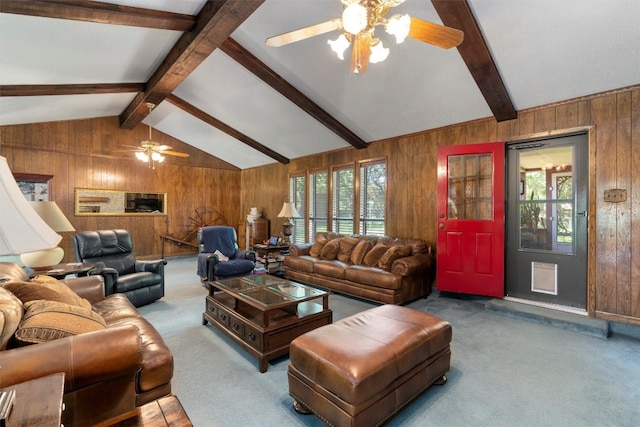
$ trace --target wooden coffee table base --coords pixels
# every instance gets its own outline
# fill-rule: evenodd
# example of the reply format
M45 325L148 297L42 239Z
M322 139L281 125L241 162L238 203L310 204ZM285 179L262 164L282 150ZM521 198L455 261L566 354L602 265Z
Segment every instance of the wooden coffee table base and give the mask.
M232 339L245 350L259 361L259 367L261 374L267 371L269 361L288 354L291 341L302 334L332 322L332 311L319 303L311 301L299 303L296 311L277 310L270 313L268 326L262 326L264 313L246 304L240 304L230 295L208 296L206 300L206 310L203 314L203 326L209 322Z

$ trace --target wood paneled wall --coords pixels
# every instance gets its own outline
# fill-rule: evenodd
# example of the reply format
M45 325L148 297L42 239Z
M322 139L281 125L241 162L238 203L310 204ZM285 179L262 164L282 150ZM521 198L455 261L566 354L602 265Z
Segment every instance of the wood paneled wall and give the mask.
M96 119L16 125L0 127L0 155L6 157L12 172L32 173L53 175L50 185L50 199L56 201L77 231L121 228L131 231L136 254L141 257L158 257L161 253L161 234L172 234L179 238L184 237L194 222L190 219L196 209L211 208L220 211L230 225L236 226L241 221L240 200L240 172L237 168L157 131L153 133L154 140L190 154L189 158L168 157L153 170L135 158L132 152L122 152L123 145L139 146L140 141L148 139L148 128L143 125L130 132L119 128L118 116ZM168 215L154 216L74 216L75 188L115 189L136 192L167 192ZM65 250L65 262L73 261L72 233L62 233L63 240L60 246ZM192 249L172 243L165 243L165 256L194 253Z
M437 148L441 146L502 140L515 141L546 133L552 133L574 128L590 128L590 163L591 173L590 228L593 232L589 235L592 264L590 268L590 312L600 317L625 322L640 323L640 85L615 91L519 112L517 119L498 123L492 119L480 120L372 143L365 150L347 149L293 160L287 165L276 164L242 171L242 211L248 213L250 207L255 206L270 220L273 232L282 228L283 219L276 217L284 201L288 200L288 178L290 174L377 158L386 158L388 178L387 234L392 236L422 238L436 245L436 176ZM603 191L613 188L627 189L628 198L626 202L612 204L603 201Z
M185 234L191 213L197 208L210 207L220 210L230 225L236 226L242 240L244 219L254 205L271 223L272 234L281 229L284 219L275 217L288 197L288 174L385 157L387 161L388 182L387 235L422 238L436 245L436 154L439 146L503 140L514 141L538 134L551 133L578 127L590 127L591 207L590 232L590 311L599 317L640 324L640 85L615 91L519 112L518 119L499 123L489 118L372 143L364 150L346 149L293 160L287 165L275 164L242 171L158 132L154 132L154 140L192 154L188 159L170 158L155 170L148 169L129 153L117 152L121 144L136 145L148 137L146 125L129 132L119 129L117 117L97 119L7 126L0 127L0 154L7 158L13 172L52 174L52 196L78 230L124 227L133 232L136 252L144 256L157 256L160 252L160 234L168 232L178 236ZM165 217L75 217L73 213L75 187L130 190L168 193L169 214ZM628 198L626 202L612 204L603 201L603 191L613 188L627 189ZM191 252L183 247L166 244L167 256ZM65 235L62 246L72 260L71 236Z

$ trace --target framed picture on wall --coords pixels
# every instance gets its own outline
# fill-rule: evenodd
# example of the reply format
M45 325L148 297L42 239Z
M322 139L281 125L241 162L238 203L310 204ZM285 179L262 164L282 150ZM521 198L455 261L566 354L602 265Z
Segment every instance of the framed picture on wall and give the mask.
M26 199L30 201L49 201L51 197L50 192L50 181L53 177L53 175L30 174L22 173L13 173L14 177L21 191L25 196Z

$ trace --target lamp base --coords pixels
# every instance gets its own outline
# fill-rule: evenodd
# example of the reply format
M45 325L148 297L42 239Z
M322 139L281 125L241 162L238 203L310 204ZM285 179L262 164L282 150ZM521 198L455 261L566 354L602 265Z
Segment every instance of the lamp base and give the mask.
M60 263L64 256L64 250L59 247L48 249L48 250L29 252L20 255L20 258L24 265L35 270L44 270Z

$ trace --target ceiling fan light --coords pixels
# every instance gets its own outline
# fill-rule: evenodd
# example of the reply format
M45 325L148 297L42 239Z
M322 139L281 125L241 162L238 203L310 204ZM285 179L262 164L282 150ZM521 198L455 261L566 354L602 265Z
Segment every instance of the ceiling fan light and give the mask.
M163 160L164 160L164 156L163 156L159 153L155 151L153 151L151 155L151 158L153 161L160 162Z
M357 34L361 31L366 27L368 23L367 18L367 9L363 6L359 4L349 4L344 10L342 16L342 22L344 30L352 34Z
M328 40L328 44L332 47L331 48L337 55L340 60L344 60L344 53L346 49L350 46L350 43L344 34L342 34L335 40Z
M149 161L149 157L146 153L142 152L136 152L135 155L138 159L144 162L148 162Z
M402 15L395 15L390 18L385 26L385 29L388 34L395 36L397 44L401 43L405 40L409 33L411 24L411 20L408 14Z
M389 49L383 47L382 42L378 40L375 44L373 42L371 45L371 52L369 61L372 63L376 63L384 61L388 57L389 53Z

